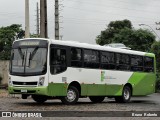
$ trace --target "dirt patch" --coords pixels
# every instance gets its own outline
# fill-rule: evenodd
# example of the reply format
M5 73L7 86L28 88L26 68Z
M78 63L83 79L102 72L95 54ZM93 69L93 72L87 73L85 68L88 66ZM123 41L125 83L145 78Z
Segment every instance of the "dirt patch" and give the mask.
M0 89L0 97L5 97L9 96L8 91L3 89Z

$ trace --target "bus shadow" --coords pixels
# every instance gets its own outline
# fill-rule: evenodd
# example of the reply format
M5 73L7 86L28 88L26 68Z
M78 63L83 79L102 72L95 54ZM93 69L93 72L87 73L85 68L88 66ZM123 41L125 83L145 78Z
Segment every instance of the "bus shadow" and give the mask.
M157 104L153 101L149 100L132 100L128 103L118 103L113 99L107 99L102 102L100 103L94 103L90 101L78 101L76 104L72 105L68 105L70 106L83 105L88 105L103 104L125 104L123 105L128 104L132 104L130 105L135 104ZM46 101L45 103L37 103L33 101L29 101L17 102L13 103L15 104L27 106L69 106L67 105L63 104L60 100L55 100L57 101L52 100L48 100L50 101Z
M69 106L67 105L66 105L61 102L53 102L55 101L51 102L39 103L37 103L33 101L34 102L21 102L15 103L15 104L27 106ZM68 105L70 106L83 105L89 105L98 104L98 103L86 102L77 102L77 103L73 105ZM100 103L100 104L104 104L102 103Z
M45 104L45 106L58 105L56 106L61 105L66 105L60 102L54 102L50 103L52 102L48 103L47 102L45 103L41 103L31 102L29 103L17 103L15 104L24 105L28 105L26 106L31 105L37 106L35 105L40 106L44 106ZM82 105L88 105L101 104L105 104L108 102L104 103L105 102L101 103L97 103L87 102L77 102L77 103L73 105L69 105L69 106ZM68 106L68 105L67 104L67 106Z

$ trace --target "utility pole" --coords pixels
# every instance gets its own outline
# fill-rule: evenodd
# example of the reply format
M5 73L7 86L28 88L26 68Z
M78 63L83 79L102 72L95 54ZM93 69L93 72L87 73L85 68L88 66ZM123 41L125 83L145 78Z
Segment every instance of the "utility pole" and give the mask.
M39 5L37 1L37 11L36 9L37 13L37 16L36 14L37 18L36 17L37 21L36 19L37 22L36 29L37 35L39 35Z
M48 32L47 19L47 0L40 0L40 37L44 38L48 38Z
M55 0L55 39L58 40L59 40L59 36L60 38L59 33L59 0Z
M25 0L25 38L29 38L30 36L30 31L29 18L29 0Z

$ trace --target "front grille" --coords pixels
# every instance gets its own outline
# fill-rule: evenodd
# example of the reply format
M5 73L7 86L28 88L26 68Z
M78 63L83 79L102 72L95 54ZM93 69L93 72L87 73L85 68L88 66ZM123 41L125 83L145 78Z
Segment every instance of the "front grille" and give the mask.
M26 85L24 86L29 85L37 85L37 82L17 82L13 81L13 85Z

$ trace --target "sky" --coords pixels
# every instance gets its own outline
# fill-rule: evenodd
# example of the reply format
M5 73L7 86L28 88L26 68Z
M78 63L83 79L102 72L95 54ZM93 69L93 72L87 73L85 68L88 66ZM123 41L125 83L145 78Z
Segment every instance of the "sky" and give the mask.
M60 2L60 35L62 36L62 40L66 40L83 42L87 43L96 44L95 39L99 35L101 31L106 29L108 24L112 21L128 19L132 22L134 28L137 29L141 28L144 29L148 29L159 36L160 36L160 30L156 30L156 28L160 28L160 25L156 25L155 22L160 22L160 0L59 0ZM8 26L12 24L21 24L23 29L25 28L25 0L0 0L0 27ZM47 0L48 12L48 34L49 38L54 39L54 0ZM30 33L36 33L36 4L40 0L29 0L30 6ZM145 26L139 26L139 24L145 24Z

